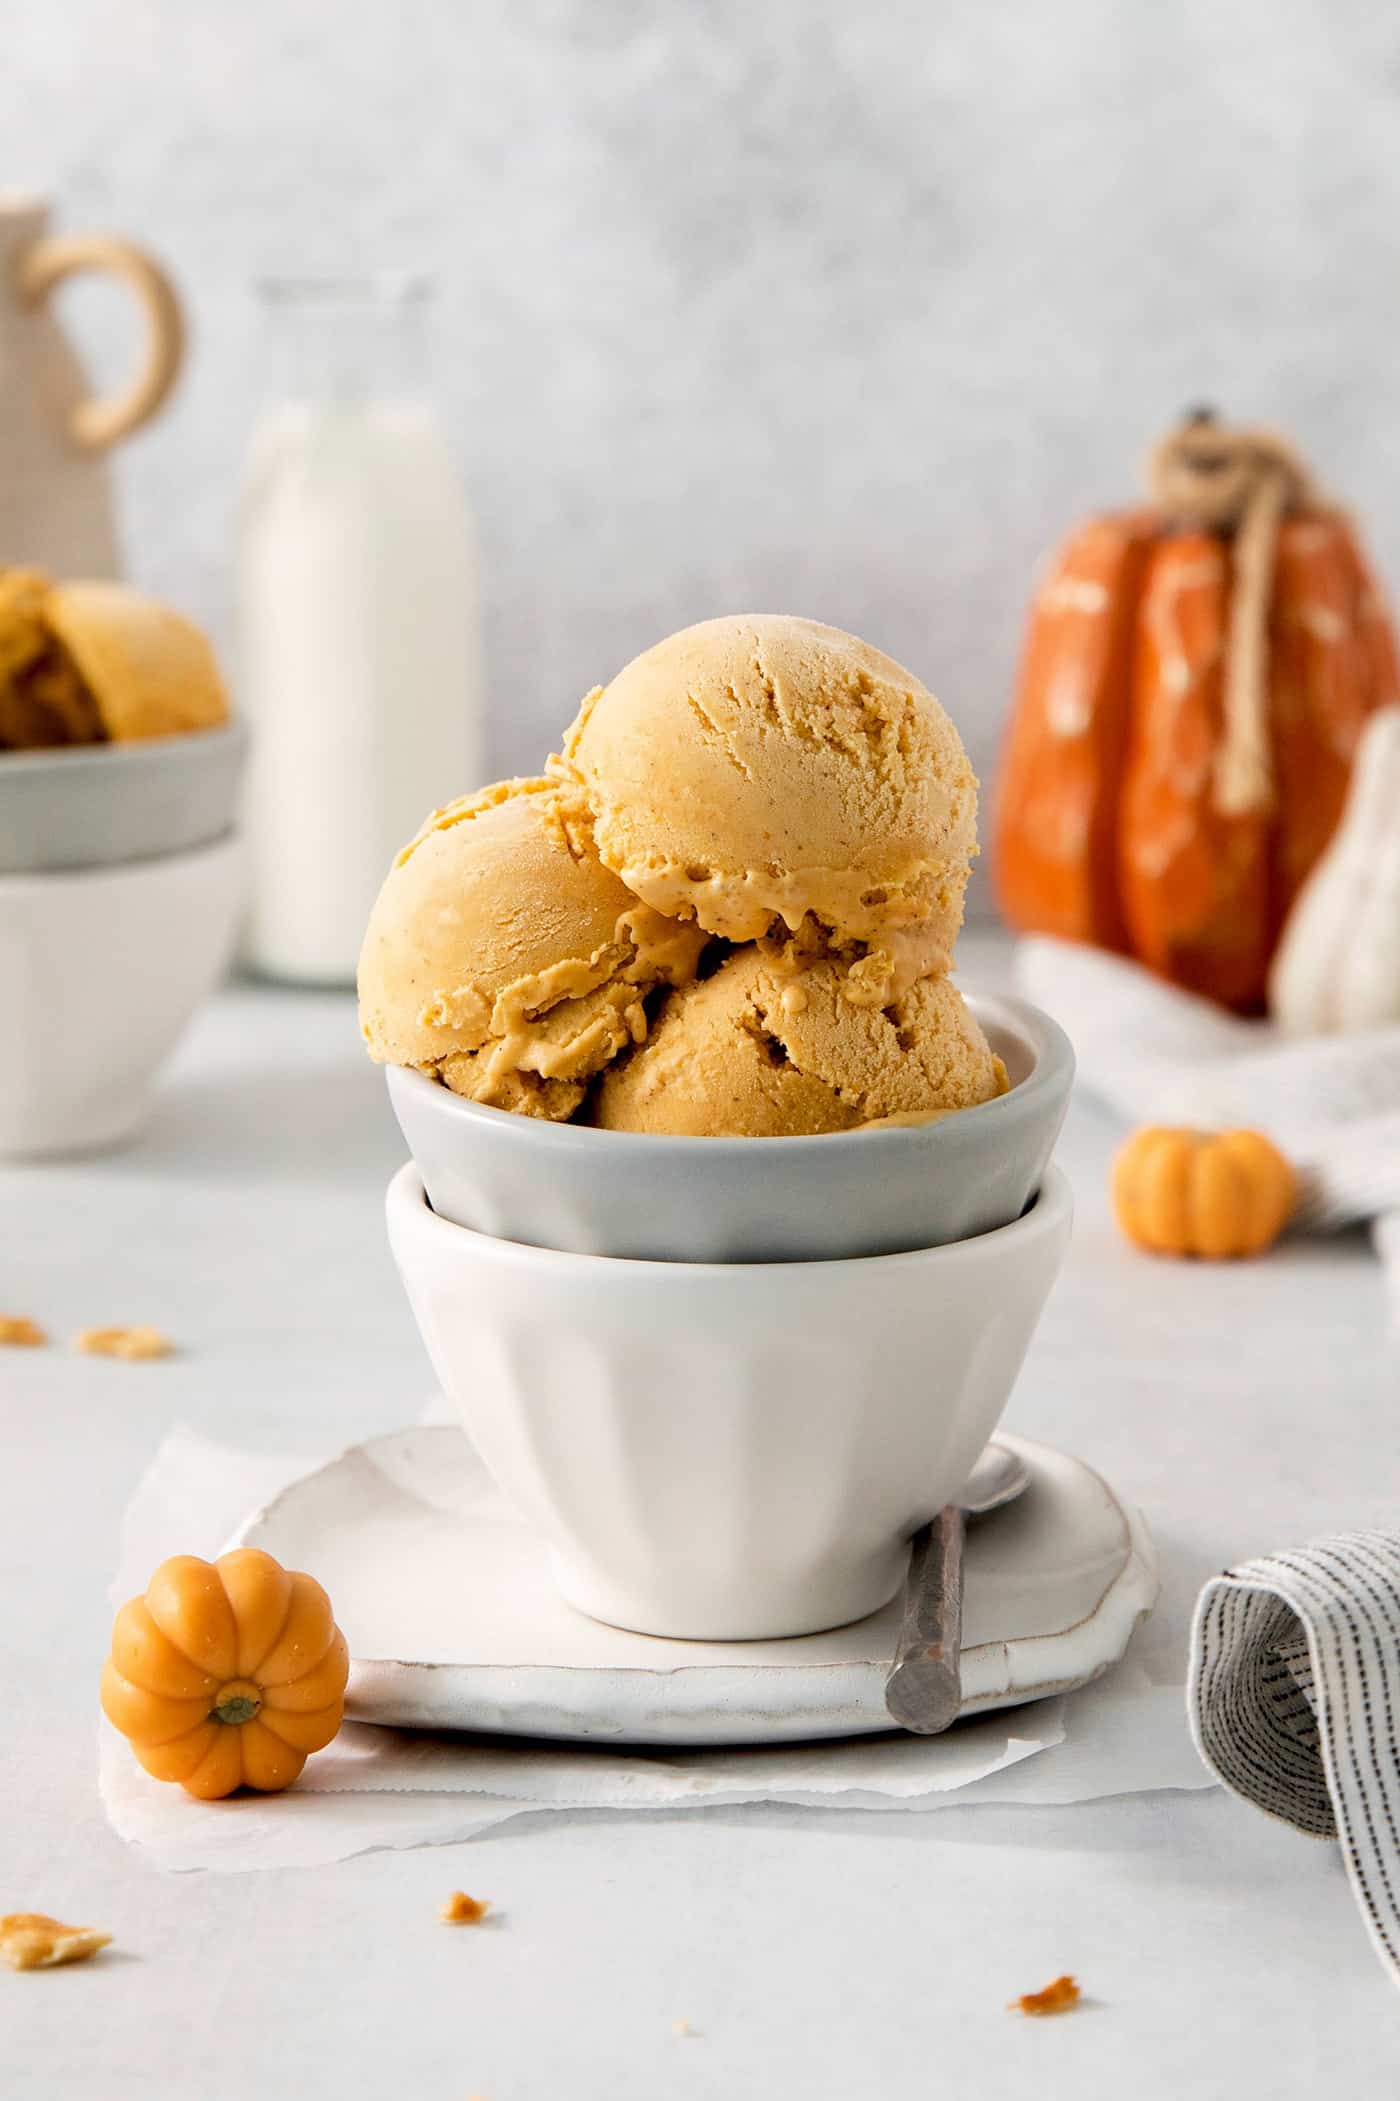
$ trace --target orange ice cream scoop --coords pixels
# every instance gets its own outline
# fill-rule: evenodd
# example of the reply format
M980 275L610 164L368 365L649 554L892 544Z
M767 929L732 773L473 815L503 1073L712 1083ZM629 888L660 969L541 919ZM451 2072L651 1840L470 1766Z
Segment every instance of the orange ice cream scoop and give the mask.
M1005 1091L1006 1073L956 988L946 976L922 979L885 1009L854 1003L846 995L843 966L828 959L794 969L761 948L737 950L711 977L669 997L645 1044L604 1075L593 1106L594 1122L608 1129L691 1136L788 1136L840 1131L888 1119L918 1119L979 1104Z
M0 568L0 747L27 750L74 744L133 741L213 728L228 719L227 697L212 649L200 629L171 609L111 581L55 583L40 571Z
M210 643L199 628L172 609L112 582L77 582L54 585L44 604L44 624L95 705L104 738L124 742L208 729L224 723L229 713L227 694Z
M598 856L638 897L669 917L690 917L709 932L741 943L812 920L853 966L844 982L846 995L878 1007L921 976L947 970L961 919L970 862L976 851L976 781L956 729L936 699L901 665L853 636L809 620L784 616L732 616L700 623L660 642L587 697L554 765L562 777L577 784L591 810Z
M667 922L631 894L594 852L587 815L557 782L527 779L502 782L435 812L390 870L371 915L359 963L360 1019L365 1040L376 1061L417 1068L473 1100L554 1120L567 1119L579 1105L589 1080L647 1032L646 998L657 986L689 982L707 938L696 925Z

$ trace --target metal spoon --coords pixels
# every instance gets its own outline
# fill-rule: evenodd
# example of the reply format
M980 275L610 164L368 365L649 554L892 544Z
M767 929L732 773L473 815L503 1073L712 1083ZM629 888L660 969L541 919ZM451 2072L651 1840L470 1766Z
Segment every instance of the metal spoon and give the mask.
M904 1594L900 1634L885 1691L886 1710L905 1730L926 1735L943 1732L957 1717L961 1701L960 1669L964 1520L997 1509L1017 1498L1029 1483L1029 1472L1018 1454L993 1441L985 1447L957 1501L948 1505L913 1538Z

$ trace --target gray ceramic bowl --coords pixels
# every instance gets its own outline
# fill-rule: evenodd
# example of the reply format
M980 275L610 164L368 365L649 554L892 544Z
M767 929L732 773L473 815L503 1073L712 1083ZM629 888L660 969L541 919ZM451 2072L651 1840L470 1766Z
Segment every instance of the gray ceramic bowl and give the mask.
M241 723L231 722L213 729L122 744L105 744L23 752L0 752L0 875L85 869L151 859L198 849L224 836L233 824L248 736Z
M1070 1041L1047 1014L1019 999L971 997L970 1002L1013 1082L1005 1096L932 1123L798 1138L658 1137L542 1121L470 1103L415 1071L388 1069L390 1098L437 1215L480 1234L568 1253L703 1263L830 1260L930 1248L977 1236L1019 1218L1038 1187L1061 1126L1075 1067Z

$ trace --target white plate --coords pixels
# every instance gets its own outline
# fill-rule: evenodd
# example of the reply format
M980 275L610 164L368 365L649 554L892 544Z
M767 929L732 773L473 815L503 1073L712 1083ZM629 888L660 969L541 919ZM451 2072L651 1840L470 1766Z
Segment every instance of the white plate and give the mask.
M717 1644L668 1640L619 1631L574 1612L551 1586L546 1548L505 1503L459 1428L411 1428L358 1445L292 1486L246 1523L236 1540L313 1571L330 1593L353 1655L346 1711L359 1721L637 1744L750 1744L837 1737L889 1729L882 1693L896 1638L898 1602L854 1626L791 1640ZM1026 1459L1032 1483L1019 1502L970 1526L966 1558L962 1695L968 1713L1018 1704L1084 1684L1115 1663L1158 1592L1155 1558L1145 1526L1087 1465L1042 1445L1004 1436Z

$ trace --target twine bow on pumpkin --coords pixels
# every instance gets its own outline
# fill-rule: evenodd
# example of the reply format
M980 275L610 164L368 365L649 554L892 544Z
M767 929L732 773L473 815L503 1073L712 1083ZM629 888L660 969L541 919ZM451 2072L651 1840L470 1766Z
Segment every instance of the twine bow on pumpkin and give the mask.
M1272 431L1222 426L1208 410L1196 413L1155 448L1148 465L1148 481L1154 504L1174 524L1232 537L1233 584L1226 644L1222 739L1215 765L1213 790L1216 809L1226 817L1269 812L1275 791L1268 704L1268 631L1277 531L1283 516L1318 502L1312 479L1290 443Z

